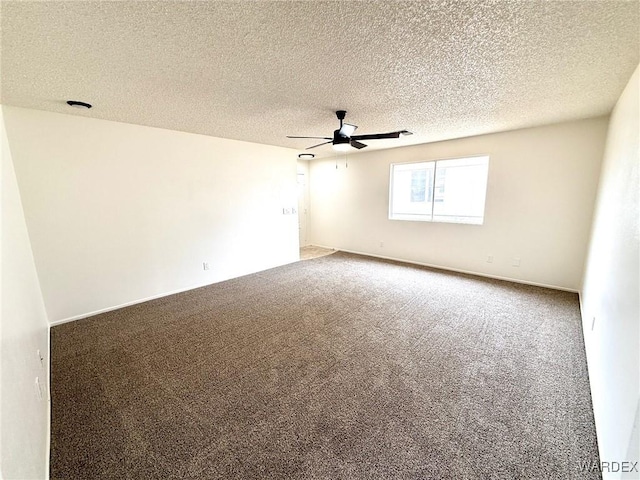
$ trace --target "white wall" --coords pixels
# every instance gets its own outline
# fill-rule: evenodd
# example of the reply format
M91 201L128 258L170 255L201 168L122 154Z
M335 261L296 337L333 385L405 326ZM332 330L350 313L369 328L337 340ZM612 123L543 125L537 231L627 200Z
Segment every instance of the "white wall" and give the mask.
M344 158L334 159L311 161L311 243L319 245L383 256L522 281L559 287L577 291L580 287L608 118L593 119L421 145L349 155L347 169ZM388 220L389 171L391 163L431 160L464 156L489 153L490 159L485 218L483 226ZM513 256L521 259L521 267L512 267ZM487 255L493 255L494 263L487 263Z
M631 434L635 418L636 423L640 394L639 370L640 318L639 295L640 290L639 273L640 264L639 253L639 198L640 180L638 171L640 162L639 131L640 88L639 71L637 68L611 115L593 224L593 228L581 298L582 302L583 322L590 378L601 460L608 461L639 460L637 424L634 439ZM631 444L637 445L632 459L626 455Z
M23 211L2 115L0 115L1 169L1 222L0 331L1 344L0 355L0 461L3 479L18 479L47 478L48 434L48 325L24 218ZM35 386L36 376L41 383L42 399L38 398ZM43 357L42 366L36 354L39 349Z
M297 215L283 215L283 207L296 207L296 151L287 149L140 126L13 107L6 107L5 119L34 255L48 316L51 322L72 318L147 298L202 285L298 260L298 234ZM203 261L211 265L210 271L203 270Z

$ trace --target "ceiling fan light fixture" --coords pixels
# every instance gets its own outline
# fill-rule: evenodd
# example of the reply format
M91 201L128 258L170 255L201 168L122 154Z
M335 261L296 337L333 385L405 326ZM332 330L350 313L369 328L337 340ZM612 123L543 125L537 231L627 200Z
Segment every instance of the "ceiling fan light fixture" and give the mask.
M340 152L345 152L350 150L351 146L347 139L347 142L343 143L334 143L332 146L333 149Z

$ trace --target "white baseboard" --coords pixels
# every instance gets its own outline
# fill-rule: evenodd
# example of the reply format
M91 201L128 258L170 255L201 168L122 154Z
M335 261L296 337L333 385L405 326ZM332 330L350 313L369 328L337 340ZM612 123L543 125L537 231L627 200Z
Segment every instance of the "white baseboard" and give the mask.
M188 286L188 287L161 293L147 297L130 301L125 303L69 317L62 319L51 321L48 322L50 327L86 318L111 311L137 304L183 292L199 288L246 275L250 275L262 271L292 263L299 261L299 256L297 258L253 272L248 272L236 277L225 278L210 282Z
M395 257L385 256L355 250L341 249L334 247L312 243L312 245L323 248L388 260L418 265L436 269L455 272L523 284L564 291L575 293L579 293L579 290L558 286L507 277L492 275L484 273L454 268L433 264L404 259ZM62 319L49 322L49 326L54 326L85 318L141 303L198 288L210 285L216 282L194 285L180 289L162 293L144 298L105 308Z
M553 285L506 277L494 275L478 272L448 267L394 257L378 255L366 252L345 249L341 249L334 247L316 244L313 244L319 247L329 249L377 258L428 267L431 268L459 273L467 274L516 283L546 288L574 293L579 293L579 290Z
M46 478L50 478L51 440L51 424L52 420L51 397L51 331L50 326L47 329L47 376L46 381L47 389L46 393L47 397L47 437L46 460L45 466L46 472Z
M202 284L194 285L176 290L165 292L151 296L117 305L85 313L62 319L49 322L50 327L86 318L103 313L146 302L152 300L183 292L210 285L218 282L211 282Z

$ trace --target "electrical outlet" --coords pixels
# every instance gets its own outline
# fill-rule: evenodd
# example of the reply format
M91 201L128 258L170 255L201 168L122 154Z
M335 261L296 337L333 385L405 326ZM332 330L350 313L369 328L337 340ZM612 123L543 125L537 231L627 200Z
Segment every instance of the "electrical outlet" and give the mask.
M521 261L520 257L513 257L512 262L512 266L515 267L519 267L521 262Z
M487 263L493 263L494 258L493 255L488 255L487 258Z
M382 249L384 246L384 241L380 241L379 244L379 245Z
M203 270L210 270L210 264L207 262L203 262Z

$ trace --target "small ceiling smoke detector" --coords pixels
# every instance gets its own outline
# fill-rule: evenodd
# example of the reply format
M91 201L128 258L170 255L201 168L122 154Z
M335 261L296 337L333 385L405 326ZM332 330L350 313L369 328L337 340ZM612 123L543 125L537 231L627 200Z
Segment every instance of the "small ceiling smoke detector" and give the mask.
M79 101L76 101L70 100L66 102L69 106L76 108L83 109L88 109L93 108L91 104Z
M304 160L310 160L314 158L315 156L314 154L310 153L302 153L298 155L298 158Z

